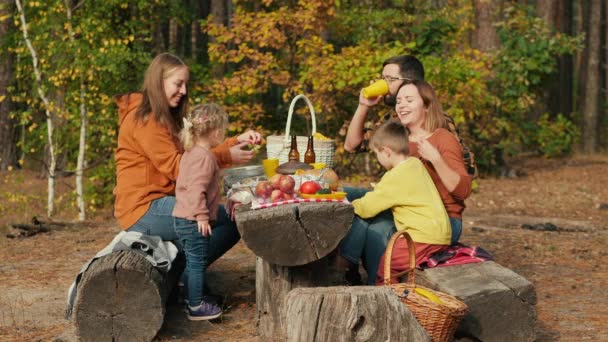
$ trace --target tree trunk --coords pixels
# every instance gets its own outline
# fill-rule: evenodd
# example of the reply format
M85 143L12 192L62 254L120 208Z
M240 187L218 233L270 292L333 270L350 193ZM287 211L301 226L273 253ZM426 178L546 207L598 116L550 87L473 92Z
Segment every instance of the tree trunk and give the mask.
M558 15L557 11L559 4L562 0L557 1L553 0L536 0L536 9L539 17L543 19L547 23L554 26L557 21Z
M352 205L335 202L333 203L310 203L288 204L257 210L249 210L245 207L239 207L235 214L237 226L244 243L258 256L273 264L285 266L293 266L304 265L324 257L334 250L349 229L351 225L354 214Z
M177 52L177 48L178 26L177 19L173 18L169 18L169 40L168 44L169 48L169 51L175 53Z
M76 184L77 204L79 212L79 221L84 221L86 218L86 207L84 197L83 177L84 169L84 164L86 152L86 136L88 119L87 121L86 92L86 88L83 75L80 74L79 79L80 87L79 96L80 104L79 108L80 112L80 122L79 147L77 159L76 176L75 180ZM65 0L67 20L68 25L67 26L70 40L74 45L75 41L75 37L74 30L72 26L72 9L69 0ZM81 57L77 55L77 59L81 59ZM81 74L84 70L80 70Z
M306 287L324 287L329 285L328 262L326 258L301 266L293 267L289 267L272 264L257 256L256 263L256 300L258 332L260 336L260 341L285 341L285 332L281 326L281 310L286 296L292 289Z
M603 58L603 67L604 71L603 76L604 76L603 89L603 97L604 109L602 114L603 116L598 122L606 122L608 119L608 2L605 0L603 9L604 27L603 43L604 49ZM604 125L602 130L600 134L600 144L604 147L608 147L608 125Z
M574 64L573 55L569 54L560 56L558 62L558 68L556 80L554 83L552 93L550 96L549 108L554 113L562 113L567 115L575 111L573 103L574 85ZM574 35L573 18L574 12L572 0L560 0L558 4L558 19L556 26L560 32L570 35Z
M217 25L225 25L229 22L226 0L211 0L210 13L213 17L212 22ZM225 66L218 64L213 64L211 74L213 78L218 79L223 78L225 71ZM215 42L215 37L209 36L209 42Z
M412 313L389 288L373 286L374 287L345 287L303 288L295 289L288 294L283 304L282 317L282 326L288 342L329 341L347 341L431 341L425 330L418 322Z
M84 186L83 181L86 151L87 128L88 122L85 95L85 86L81 77L80 92L80 121L81 123L79 141L79 148L77 160L76 177L76 184L77 204L79 212L79 221L84 221L86 218L86 205L84 195Z
M166 51L165 44L165 38L163 32L163 27L161 21L156 21L151 24L152 26L151 32L153 32L152 43L152 51L155 56Z
M530 117L530 121L536 121L541 114L548 112L554 115L561 113L568 116L573 111L572 102L573 80L572 74L573 72L572 55L562 55L557 58L557 70L553 74L549 76L545 84L542 96L542 100L538 102L534 112L534 117ZM572 35L572 2L568 0L537 0L536 5L537 13L549 26L554 28L558 31L568 35Z
M573 111L580 113L582 115L583 111L582 107L585 81L585 69L583 63L584 57L586 52L586 48L577 50L573 56L573 90L572 105ZM585 1L573 1L571 6L572 12L572 30L573 34L583 34L586 29L586 10L587 6ZM581 117L579 127L582 133L583 127L583 120ZM582 150L582 136L580 147ZM585 37L585 45L586 43L586 39L589 37Z
M198 21L196 21L197 29L200 34L198 37L197 49L198 53L196 60L203 64L207 64L209 60L208 53L208 44L209 38L207 33L203 31ZM199 3L199 19L208 19L210 12L210 1L204 1Z
M500 1L494 0L473 0L475 15L475 29L473 33L471 45L472 47L484 52L495 50L499 45L499 39L496 30L493 25L495 21L496 12L500 7L499 5Z
M0 171L4 171L10 168L17 166L16 129L16 122L10 117L10 113L13 109L13 104L7 89L13 83L14 75L13 54L6 49L0 50L0 148ZM0 20L0 46L6 46L10 31L12 27L12 19ZM0 0L0 18L1 18L13 12L13 0Z
M583 130L583 151L588 154L596 152L598 147L599 110L600 80L600 69L599 65L600 53L600 30L602 6L601 0L591 0L589 8L589 17L588 42L587 46L588 52L586 56L586 71L585 94L583 101L583 115L584 119Z
M191 57L193 60L197 60L197 55L198 51L197 47L200 28L199 24L197 20L195 20L190 24L191 34Z
M47 185L47 216L51 218L54 208L55 174L56 170L56 158L53 135L54 125L52 114L50 110L50 104L46 94L43 92L41 74L38 65L38 59L37 54L28 36L27 24L20 0L15 0L15 1L19 14L22 32L24 41L31 55L36 84L37 93L44 105L47 124L47 138L50 163L48 170Z
M177 279L177 267L173 268L167 275L161 274L144 256L132 251L117 251L95 260L84 274L78 286L77 296L74 305L74 320L79 338L83 341L151 341L160 329L164 319L166 302L171 290Z

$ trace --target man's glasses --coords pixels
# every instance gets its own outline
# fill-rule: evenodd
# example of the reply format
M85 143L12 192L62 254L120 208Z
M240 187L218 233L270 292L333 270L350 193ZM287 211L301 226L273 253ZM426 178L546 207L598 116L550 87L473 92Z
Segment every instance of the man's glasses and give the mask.
M381 76L381 79L384 79L387 83L391 83L398 80L403 80L407 82L411 82L412 80L408 78L397 77L387 76L383 76L385 75Z

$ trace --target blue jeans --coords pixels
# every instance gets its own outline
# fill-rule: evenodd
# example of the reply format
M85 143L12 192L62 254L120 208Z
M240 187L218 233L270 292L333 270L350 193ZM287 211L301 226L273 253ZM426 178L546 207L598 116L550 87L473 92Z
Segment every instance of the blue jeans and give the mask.
M148 210L136 223L127 229L129 231L139 232L146 235L159 236L162 240L171 241L177 240L177 236L173 227L173 218L172 214L176 201L175 196L165 196L152 201Z
M368 274L368 285L374 285L378 268L381 258L384 254L390 238L396 231L392 215L390 211L385 211L374 218L367 220L361 218L355 214L351 228L340 244L340 254L350 262L358 266L360 258L363 262L363 265Z
M351 228L340 244L339 250L341 255L349 261L356 265L359 265L359 260L363 260L363 265L368 274L368 284L374 285L379 263L385 251L391 236L396 232L393 216L391 210L386 210L373 218L367 219L363 219L355 215ZM369 190L358 188L348 187L344 187L348 200L351 201L364 196ZM460 236L462 228L462 221L455 218L450 218L450 222L452 231L452 243L456 242Z
M219 207L217 220L212 227L212 235L207 237L203 237L198 230L198 222L180 218L174 218L174 228L179 241L183 248L186 258L186 266L182 280L186 286L188 299L190 305L195 306L201 302L205 285L205 274L207 267L220 257L237 243L240 238L238 231L234 222L230 219L223 206Z
M462 220L455 218L450 217L450 222L452 235L451 242L452 245L457 243L461 235L462 229Z
M197 306L202 301L203 291L203 287L205 283L205 274L208 264L209 236L205 237L199 232L197 222L180 218L174 218L174 228L179 238L180 242L183 247L186 258L186 266L183 279L187 289L187 297L191 306Z
M396 231L392 214L390 210L386 210L373 218L367 219L363 219L355 215L351 228L340 244L339 250L341 255L351 263L358 265L361 258L363 265L368 274L368 285L374 285L379 263L385 251L391 236ZM351 187L344 187L344 190L347 194L347 200L352 201L362 197L371 190Z

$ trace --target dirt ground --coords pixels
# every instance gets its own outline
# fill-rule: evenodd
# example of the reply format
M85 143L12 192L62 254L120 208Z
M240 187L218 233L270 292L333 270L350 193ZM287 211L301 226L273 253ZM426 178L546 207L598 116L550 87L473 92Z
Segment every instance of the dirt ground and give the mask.
M515 178L484 178L476 180L478 187L468 200L464 220L463 244L482 246L493 254L497 262L515 271L535 283L537 294L537 341L608 341L608 296L604 293L608 285L608 159L607 155L550 160L529 157L510 161L519 176ZM30 223L32 216L45 217L46 180L38 178L34 172L14 171L0 174L0 341L74 341L74 328L64 317L67 290L74 277L85 262L110 241L119 230L108 209L98 211L85 223L65 226L29 237L8 238L6 234L16 234L15 230L7 228L10 223ZM225 295L226 311L220 323L188 322L177 306L169 306L165 324L157 340L198 341L258 341L255 323L255 257L242 242L211 267L210 280L212 291ZM73 188L73 178L59 180L57 194L68 199ZM65 204L54 219L58 221L72 221L76 216L74 209ZM550 229L527 229L523 227Z

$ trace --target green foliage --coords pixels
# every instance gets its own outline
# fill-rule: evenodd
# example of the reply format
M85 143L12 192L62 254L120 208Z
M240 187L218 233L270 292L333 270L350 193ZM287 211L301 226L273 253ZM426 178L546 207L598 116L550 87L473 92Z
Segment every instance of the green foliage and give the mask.
M483 53L469 47L469 39L474 22L474 13L470 0L456 0L442 3L423 1L395 1L382 8L371 6L365 2L308 0L276 1L241 0L234 3L229 26L213 25L210 17L200 21L202 33L210 36L206 52L185 59L191 70L191 102L214 101L223 105L231 117L231 135L252 127L266 135L283 133L290 101L296 94L305 93L315 106L318 131L329 137L336 137L338 169L342 176L363 171L367 165L372 174L382 172L373 157L345 153L338 132L355 110L360 89L379 76L383 60L396 55L414 54L424 62L428 81L434 86L444 108L456 120L467 143L475 153L481 171L490 172L502 164L504 155L526 150L538 150L548 156L568 153L579 134L566 115L553 118L544 115L537 123L527 119L536 106L547 77L556 69L556 56L580 50L582 38L566 36L553 31L527 7L507 7L497 27L502 46L499 50ZM80 123L80 91L83 83L89 129L87 133L87 197L89 207L103 206L111 201L114 182L113 152L116 145L117 117L113 95L138 89L146 66L154 53L163 50L165 40L157 38L170 19L184 26L197 19L195 7L167 0L144 1L93 0L79 3L68 20L64 0L24 2L30 37L40 59L43 88L51 100L51 111L57 124L55 141L64 169L75 170ZM47 142L44 110L34 86L31 57L23 41L18 18L14 16L16 34L9 41L11 51L17 55L17 81L10 94L18 107L14 114L24 131L20 146L27 157L41 159ZM308 112L303 103L298 106L291 127L296 134L305 134L311 129ZM371 122L389 109L377 105L370 117ZM70 29L76 34L70 39Z
M551 120L548 114L543 114L538 123L538 129L535 138L539 149L542 154L547 157L558 157L571 152L575 141L580 137L580 130L572 121L560 114L553 120Z
M516 153L525 148L534 148L535 139L527 139L538 130L538 125L527 121L527 115L534 110L537 103L538 97L548 76L556 70L557 62L555 57L562 54L573 53L582 47L582 37L571 37L552 31L541 18L535 17L531 8L523 6L506 7L504 19L497 26L502 46L496 55L495 63L492 68L496 75L489 83L490 91L498 96L498 100L496 108L496 113L503 123L496 142L508 153Z
M358 43L370 42L382 44L393 41L413 41L413 37L409 36L409 31L401 27L414 25L415 16L400 12L401 15L394 15L398 12L394 8L388 9L375 9L371 12L369 8L354 6L346 6L337 9L337 15L328 23L329 37L329 41L338 51L343 47L348 47Z
M152 29L170 8L181 8L169 1L140 1L126 3L122 1L93 1L81 2L79 7L73 9L72 17L69 21L64 1L55 0L44 2L24 2L25 17L28 23L28 34L39 59L43 90L50 101L50 110L55 125L54 138L60 169L75 170L80 132L80 106L85 105L88 124L86 164L98 166L86 171L86 175L95 181L89 182L86 190L89 203L104 205L110 197L114 174L106 171L112 166L113 152L116 145L117 124L116 107L112 98L116 94L137 90L145 68L150 60ZM18 15L14 15L16 44L11 49L18 57L16 66L17 88L12 97L18 109L13 114L24 128L25 133L19 145L26 156L41 160L46 144L47 129L43 105L36 90L31 55L24 42ZM80 99L82 83L84 99ZM74 32L74 39L70 39L70 32Z

